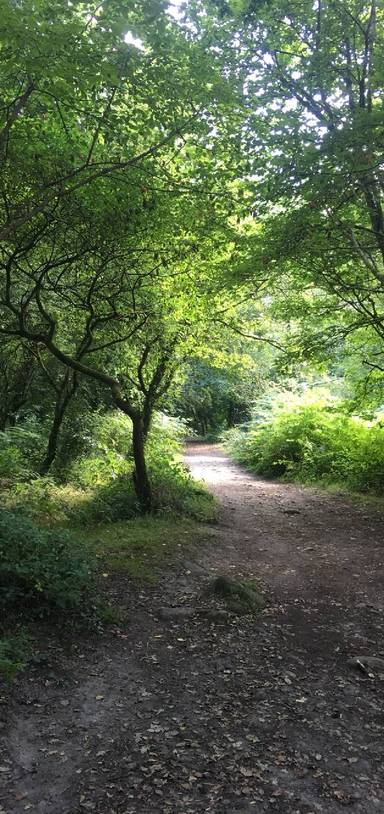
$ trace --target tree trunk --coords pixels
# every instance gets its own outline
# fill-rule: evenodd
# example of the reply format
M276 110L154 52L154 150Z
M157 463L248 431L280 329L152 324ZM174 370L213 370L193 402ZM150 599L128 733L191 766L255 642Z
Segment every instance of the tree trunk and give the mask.
M119 387L116 383L111 388L113 398L116 406L132 420L132 440L133 454L135 467L133 475L133 482L141 513L146 514L150 513L153 507L152 498L152 492L146 464L145 453L146 429L148 429L148 425L146 426L143 414L127 400L122 397Z
M135 467L133 478L135 490L142 515L151 512L153 506L152 499L152 492L147 469L145 457L145 433L142 416L137 416L132 419L133 423L133 452Z
M76 372L67 370L64 377L61 385L58 391L53 420L49 436L47 448L45 456L40 468L40 475L46 475L50 469L56 457L60 432L64 417L68 406L78 386L78 378Z
M149 433L151 426L153 411L152 405L148 402L146 398L143 411L143 418L142 422L144 442L145 443Z

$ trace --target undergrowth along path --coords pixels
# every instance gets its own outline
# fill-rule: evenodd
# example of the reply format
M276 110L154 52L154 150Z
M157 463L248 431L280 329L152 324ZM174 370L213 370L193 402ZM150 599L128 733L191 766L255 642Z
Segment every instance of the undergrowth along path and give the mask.
M206 445L189 446L186 459L194 475L203 479L221 502L219 523L207 533L207 540L186 555L180 539L180 555L155 586L137 587L123 577L110 581L109 592L125 609L127 622L96 638L50 642L50 669L34 668L16 683L10 703L2 706L5 733L0 812L48 814L197 814L204 811L219 814L340 814L347 809L356 814L384 813L384 717L383 713L384 659L383 535L384 519L378 511L354 506L347 500L318 490L255 479L236 466L217 448ZM220 617L199 612L205 601L203 592L211 576L219 574L255 580L264 594L267 606L258 616ZM181 605L197 611L190 616L162 619L158 608ZM355 656L376 656L379 660L375 668L365 670L348 663Z

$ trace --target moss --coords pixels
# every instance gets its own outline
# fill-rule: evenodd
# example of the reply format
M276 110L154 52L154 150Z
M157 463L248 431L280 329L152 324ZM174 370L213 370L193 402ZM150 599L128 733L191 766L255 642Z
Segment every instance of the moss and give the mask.
M263 606L263 600L257 589L255 583L251 581L238 581L226 576L218 576L211 584L210 591L216 596L224 600L228 608L236 613L255 613L261 610Z

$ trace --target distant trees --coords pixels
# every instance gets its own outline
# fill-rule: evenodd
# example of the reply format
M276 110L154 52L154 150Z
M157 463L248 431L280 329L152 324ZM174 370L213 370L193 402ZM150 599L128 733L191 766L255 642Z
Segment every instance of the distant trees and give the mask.
M186 367L184 374L184 380L177 397L173 401L173 408L181 412L182 416L188 419L193 430L203 437L211 434L215 435L221 430L229 428L249 418L252 402L260 385L260 370L256 371L256 363L252 364L250 357L248 367L239 363L240 359L233 354L232 359L230 355L222 368L198 359L193 359Z

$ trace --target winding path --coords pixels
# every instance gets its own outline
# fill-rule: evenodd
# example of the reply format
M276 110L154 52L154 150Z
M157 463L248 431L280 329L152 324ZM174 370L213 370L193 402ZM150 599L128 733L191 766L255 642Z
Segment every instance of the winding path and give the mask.
M5 790L0 795L0 813L65 814L198 814L208 811L217 814L342 814L346 809L355 814L382 814L384 810L384 720L383 709L384 669L374 669L371 676L347 663L354 654L384 657L383 516L318 490L255 479L230 462L218 448L196 444L187 451L188 466L217 494L222 506L218 525L202 534L205 538L185 560L185 552L155 587L139 589L120 583L112 587L127 608L130 624L104 636L57 648L57 659L50 671L27 676L18 686L6 727L5 757L2 763ZM257 580L266 598L266 608L258 617L215 618L199 612L209 576L220 572ZM159 607L175 603L197 609L191 617L167 620L159 618Z

